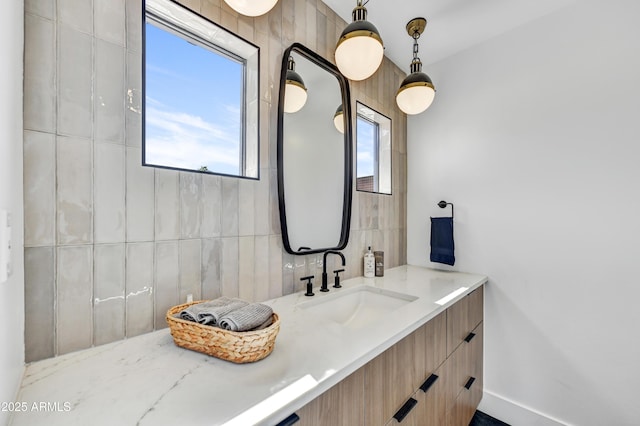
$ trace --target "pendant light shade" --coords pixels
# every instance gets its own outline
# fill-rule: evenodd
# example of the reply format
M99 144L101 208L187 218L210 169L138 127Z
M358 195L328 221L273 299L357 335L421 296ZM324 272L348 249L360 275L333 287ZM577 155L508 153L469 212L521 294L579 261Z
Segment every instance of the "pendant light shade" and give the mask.
M410 68L410 75L404 79L396 95L396 101L399 108L405 113L411 115L419 114L427 109L433 101L435 96L435 88L429 76L422 71L422 63L417 56L418 50L417 40L426 27L426 20L423 18L417 18L407 23L407 32L414 38L413 59Z
M302 78L295 70L295 63L292 57L289 57L287 66L286 81L284 99L284 113L294 113L300 110L305 105L307 98L307 89Z
M336 128L340 133L344 133L344 121L343 104L339 105L335 112L334 117L334 125Z
M352 12L353 22L346 27L342 33L338 41L335 52L335 56L336 64L341 73L348 79L356 81L364 80L374 74L379 67L382 61L384 53L383 42L379 33L375 26L366 20L367 10L362 4L362 0L358 0L357 5Z
M268 12L274 7L278 0L224 0L232 9L243 15L253 17L262 15Z

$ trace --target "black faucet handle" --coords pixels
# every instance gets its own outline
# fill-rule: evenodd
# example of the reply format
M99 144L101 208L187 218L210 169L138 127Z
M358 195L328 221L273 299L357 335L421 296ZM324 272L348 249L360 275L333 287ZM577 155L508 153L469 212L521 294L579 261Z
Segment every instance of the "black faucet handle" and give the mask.
M309 275L311 276L308 276L300 278L301 282L302 281L308 280L306 284L306 291L305 296L314 296L314 294L312 290L312 280L314 277L314 275Z
M343 269L339 269L333 271L335 274L334 284L333 287L336 288L341 288L340 279L339 273L346 271Z

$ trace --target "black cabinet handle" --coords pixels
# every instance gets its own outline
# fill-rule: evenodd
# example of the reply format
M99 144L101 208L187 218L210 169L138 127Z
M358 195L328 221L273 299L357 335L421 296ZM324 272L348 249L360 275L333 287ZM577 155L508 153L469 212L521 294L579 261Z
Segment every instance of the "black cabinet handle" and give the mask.
M290 426L296 423L300 420L299 416L294 413L276 425L277 426Z
M418 401L412 398L409 398L401 408L394 414L393 418L397 420L400 424L404 419L415 406L416 405Z
M440 377L434 374L431 374L426 380L420 387L420 391L421 390L426 393L429 389L439 378Z
M468 343L476 336L476 334L472 332L471 332L465 337L464 341Z
M474 377L470 377L464 386L468 391L472 385L475 381L476 379Z

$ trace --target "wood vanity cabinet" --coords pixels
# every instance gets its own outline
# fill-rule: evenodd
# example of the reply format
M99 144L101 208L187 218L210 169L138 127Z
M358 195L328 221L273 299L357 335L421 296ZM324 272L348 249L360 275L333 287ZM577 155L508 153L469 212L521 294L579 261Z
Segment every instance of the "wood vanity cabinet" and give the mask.
M408 399L446 359L446 311L439 315L364 366L365 372L365 425L386 425L397 411L401 409Z
M444 374L446 382L445 396L448 426L468 426L482 397L483 381L483 285L461 300L447 309L447 360L444 366Z
M363 409L364 405L363 385L364 387L364 368L360 368L349 376L297 411L300 421L296 425L305 426L346 425L365 425Z
M325 426L345 425L386 426L400 424L404 426L467 426L471 419L482 397L483 375L483 287L481 286L368 363L298 411L301 425Z

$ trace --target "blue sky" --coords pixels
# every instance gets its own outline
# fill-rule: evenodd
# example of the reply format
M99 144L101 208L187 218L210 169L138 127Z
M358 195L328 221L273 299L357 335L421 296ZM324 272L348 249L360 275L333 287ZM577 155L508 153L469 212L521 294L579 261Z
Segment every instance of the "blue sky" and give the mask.
M357 177L372 176L374 175L374 161L375 157L374 148L374 135L375 125L367 120L363 119L358 116L357 119L357 128L356 132L357 136L357 150L356 148L357 162L356 167Z
M145 131L146 163L150 164L197 170L204 166L213 172L237 175L241 174L240 159L242 90L242 64L204 48L190 43L147 22L146 27L146 88Z

